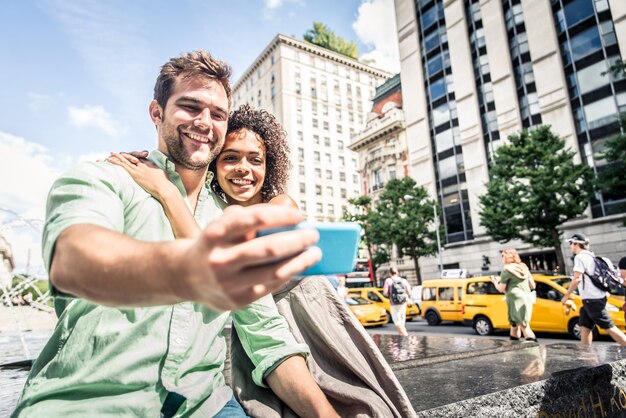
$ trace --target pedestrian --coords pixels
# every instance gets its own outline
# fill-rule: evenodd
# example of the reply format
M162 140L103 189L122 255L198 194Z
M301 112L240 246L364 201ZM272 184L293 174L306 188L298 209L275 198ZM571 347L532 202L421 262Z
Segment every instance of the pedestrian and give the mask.
M343 300L347 297L348 291L347 287L346 286L346 277L344 276L340 276L338 280L337 292L339 297Z
M622 279L626 280L626 257L622 257L619 261L618 264L618 268Z
M164 208L119 167L106 162L84 162L60 177L53 185L48 198L46 221L43 233L43 251L59 321L51 337L32 368L13 417L121 416L164 417L180 416L237 417L246 415L222 376L227 351L223 330L230 316L255 367L250 376L258 386L268 385L297 415L338 416L310 374L305 361L309 347L296 341L270 295L320 259L320 251L312 248L319 236L315 230L306 229L254 239L257 230L295 225L304 219L299 210L279 205L236 206L222 211L225 205L206 184L207 168L224 144L231 99L230 67L202 50L171 59L161 68L148 111L156 128L158 148L150 154L150 160L161 169L162 176L168 178L204 230L194 239L175 239Z
M336 411L342 416L404 417L413 415L412 407L395 376L366 331L348 309L339 293L332 288L329 276L313 276L294 281L272 294L279 312L288 324L297 342L306 344L310 351L307 361L307 366ZM231 114L223 150L209 166L212 189L230 205L251 206L265 202L296 207L296 203L285 193L290 166L288 142L284 131L274 116L266 111L243 105ZM157 199L165 209L175 235L179 238L195 238L202 232L172 183L163 178L162 170L140 157L148 156L142 153L114 154L106 160L124 168L141 187ZM254 384L250 378L255 369L242 344L245 335L236 327L232 333L231 348L232 386L246 413L252 417L273 418L282 416L288 408L271 390Z
M533 305L533 294L530 292L535 289L535 283L526 264L522 262L516 250L512 248L505 248L502 253L502 259L503 267L499 281L495 281L496 288L501 292L506 293L506 300L508 308L508 318L510 325L510 340L517 341L523 336L526 341L532 341L537 342L536 336L530 327Z
M589 249L591 243L583 233L575 233L567 240L574 258L574 273L572 281L561 301L564 305L572 292L578 288L580 296L583 301L583 305L580 312L579 322L581 333L581 342L587 345L591 344L593 339L592 331L596 325L603 329L617 342L621 345L626 345L626 335L617 328L609 316L606 306L608 293L595 286L590 277L595 273L595 256Z
M406 320L406 312L407 300L411 295L411 288L407 280L399 276L396 267L390 267L388 271L388 278L386 279L384 284L383 295L389 299L392 319L398 331L401 336L407 336L408 334L405 326Z

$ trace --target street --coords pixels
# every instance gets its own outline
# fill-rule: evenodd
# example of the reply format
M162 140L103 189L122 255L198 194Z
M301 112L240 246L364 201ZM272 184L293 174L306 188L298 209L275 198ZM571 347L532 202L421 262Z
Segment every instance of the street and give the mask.
M406 323L406 327L409 334L427 336L459 336L464 335L470 338L485 338L508 339L508 331L504 330L496 330L493 335L484 337L477 335L472 328L450 322L443 322L439 325L435 326L429 326L423 318L417 318L412 321ZM567 334L538 332L537 333L538 342L542 345L557 343L564 343L575 344L578 342ZM366 328L370 334L394 334L397 332L393 323L389 323L383 326ZM609 345L616 344L609 336L601 336L596 340L594 340L594 344L605 345Z

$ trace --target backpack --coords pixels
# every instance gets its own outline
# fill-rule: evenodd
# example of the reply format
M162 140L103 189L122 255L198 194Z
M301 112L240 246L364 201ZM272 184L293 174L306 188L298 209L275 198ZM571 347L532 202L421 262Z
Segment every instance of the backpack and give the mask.
M406 289L403 283L401 278L394 278L391 287L391 292L390 299L394 305L404 304L407 300Z
M603 291L609 292L612 290L618 290L623 288L624 284L619 274L615 269L612 263L608 263L605 258L597 256L589 255L593 257L594 263L594 274L590 275L585 271L584 275L590 278L591 281L594 286ZM584 279L583 281L583 288L584 286Z

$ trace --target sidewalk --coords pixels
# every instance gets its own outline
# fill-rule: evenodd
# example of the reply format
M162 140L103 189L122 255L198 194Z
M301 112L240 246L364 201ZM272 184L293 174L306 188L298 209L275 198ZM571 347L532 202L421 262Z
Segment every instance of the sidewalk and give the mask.
M16 306L10 307L4 306L0 306L0 332L34 331L35 330L52 330L56 323L57 319L54 312L46 312L30 306Z

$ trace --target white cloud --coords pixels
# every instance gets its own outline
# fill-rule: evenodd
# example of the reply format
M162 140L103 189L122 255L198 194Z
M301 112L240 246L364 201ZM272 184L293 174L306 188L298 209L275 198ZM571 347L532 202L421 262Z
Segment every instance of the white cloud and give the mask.
M282 0L265 0L264 2L265 4L265 8L270 10L275 9L281 6L282 2Z
M81 128L95 128L110 136L122 136L126 133L126 129L113 119L112 115L101 106L92 106L86 105L81 108L70 106L68 109L68 113L71 125Z
M400 71L400 66L396 24L393 0L364 0L359 7L356 20L353 24L352 27L362 43L372 47L372 50L361 55L360 59L364 61L370 60L374 61L371 65L382 69L392 73L396 73Z
M305 1L301 0L264 0L264 7L263 14L266 19L270 19L274 16L274 12L278 9L282 7L286 3L297 4L303 6Z
M55 167L55 161L49 152L44 146L4 132L0 132L0 178L4 179L0 183L0 231L12 245L17 272L24 272L29 265L28 271L32 273L43 274L41 255L41 228L45 213L45 204L49 188L61 171Z
M33 92L28 92L27 95L28 102L28 106L30 109L35 111L47 108L54 103L51 97L47 95Z

